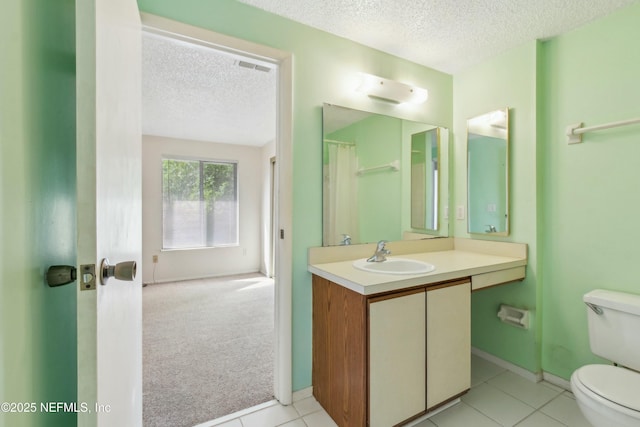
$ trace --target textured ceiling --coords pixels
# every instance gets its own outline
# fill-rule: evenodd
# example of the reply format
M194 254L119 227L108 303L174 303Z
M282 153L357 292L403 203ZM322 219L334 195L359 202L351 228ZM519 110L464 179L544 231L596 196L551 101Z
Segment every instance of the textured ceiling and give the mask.
M380 50L447 73L453 74L492 56L528 41L553 37L634 2L633 0L323 0L237 0L242 2Z
M213 142L260 146L274 139L276 120L275 96L277 74L275 70L261 71L239 66L239 60L251 61L245 58L240 58L205 47L143 32L142 130L144 134Z
M239 1L435 69L452 74L525 42L537 39L546 39L568 31L638 0L324 0L237 0ZM275 107L276 71L262 72L237 66L239 58L207 48L143 33L143 133L186 139L261 146L275 138Z

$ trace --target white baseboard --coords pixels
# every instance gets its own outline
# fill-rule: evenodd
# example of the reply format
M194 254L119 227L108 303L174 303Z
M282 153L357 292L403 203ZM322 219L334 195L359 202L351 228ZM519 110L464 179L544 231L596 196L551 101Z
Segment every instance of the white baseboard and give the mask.
M543 379L543 375L541 372L535 373L529 371L521 367L504 360L482 350L472 347L471 353L475 355L491 362L529 380L533 382L539 382Z
M536 373L531 372L523 368L495 356L472 346L471 352L475 355L495 364L533 382L539 382L543 380L571 392L571 387L570 382L562 378L544 371Z
M552 384L562 388L568 391L571 391L571 386L570 381L565 380L565 379L544 371L543 372L543 379L548 382Z
M184 276L172 278L165 279L161 279L154 281L146 282L143 284L148 285L163 284L175 282L188 281L194 280L213 279L225 277L230 276L242 275L247 274L261 274L263 273L254 269L245 271L229 272L225 273L204 275L192 276Z
M311 386L306 388L296 391L293 392L293 401L294 403L303 399L311 397L313 394L313 387Z

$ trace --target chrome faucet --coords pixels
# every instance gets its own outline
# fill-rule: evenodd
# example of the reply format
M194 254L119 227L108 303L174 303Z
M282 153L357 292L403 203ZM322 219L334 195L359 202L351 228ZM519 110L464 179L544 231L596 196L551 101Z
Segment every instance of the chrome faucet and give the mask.
M342 234L343 238L341 242L340 241L340 245L351 245L351 236L347 234Z
M370 262L382 262L386 261L386 255L392 254L391 253L391 251L385 248L387 241L383 240L382 240L377 243L377 245L376 250L373 256L372 256L365 261Z
M488 228L484 231L487 233L493 233L497 232L497 230L495 226L489 224L485 226Z

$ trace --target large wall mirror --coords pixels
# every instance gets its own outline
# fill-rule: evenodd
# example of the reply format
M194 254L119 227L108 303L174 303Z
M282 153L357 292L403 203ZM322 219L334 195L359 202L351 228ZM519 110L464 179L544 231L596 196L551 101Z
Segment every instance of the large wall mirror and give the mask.
M509 155L509 110L504 108L467 120L467 172L468 194L468 232L478 234L488 234L509 235L509 202L508 193L509 171L508 159Z
M421 237L440 237L449 235L449 222L446 216L449 190L449 134L447 129L431 125L324 103L323 110L323 246L374 242L380 240L400 240L409 235Z

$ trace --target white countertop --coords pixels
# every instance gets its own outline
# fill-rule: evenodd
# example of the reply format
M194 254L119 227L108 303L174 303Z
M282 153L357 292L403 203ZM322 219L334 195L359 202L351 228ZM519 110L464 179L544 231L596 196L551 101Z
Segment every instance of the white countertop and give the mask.
M454 249L450 250L404 254L398 257L423 261L435 265L435 270L429 273L412 275L405 275L373 273L353 268L353 259L343 261L313 264L308 265L308 271L364 295L369 295L427 284L451 280L524 266L528 263L526 258L493 255L482 253Z

